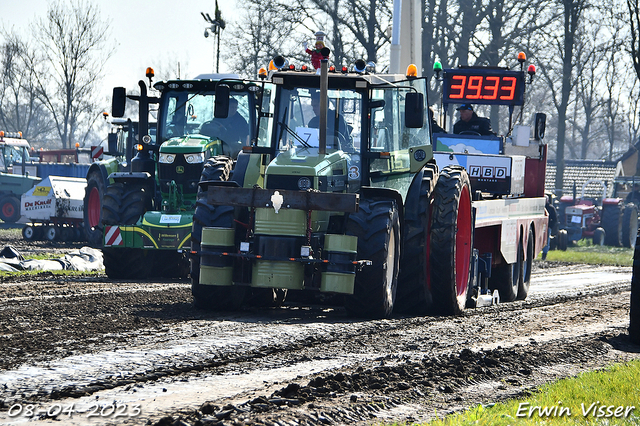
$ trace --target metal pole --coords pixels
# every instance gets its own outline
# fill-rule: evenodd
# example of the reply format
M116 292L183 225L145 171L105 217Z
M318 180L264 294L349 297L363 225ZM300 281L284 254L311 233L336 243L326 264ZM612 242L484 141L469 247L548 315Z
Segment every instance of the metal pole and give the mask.
M319 155L323 155L326 154L327 131L327 121L328 99L328 60L325 58L321 60L320 85L320 106L319 129Z
M222 30L219 26L217 30L217 46L216 65L216 73L219 73L219 66L220 46L220 39Z

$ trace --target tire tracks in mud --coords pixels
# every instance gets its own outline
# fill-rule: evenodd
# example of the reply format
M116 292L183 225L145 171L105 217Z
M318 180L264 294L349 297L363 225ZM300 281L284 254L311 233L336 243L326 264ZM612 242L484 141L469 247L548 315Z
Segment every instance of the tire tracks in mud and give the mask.
M130 419L123 423L142 424L146 423L171 424L179 420L189 424L243 423L248 424L290 424L355 423L381 419L397 420L428 419L435 412L442 414L482 401L521 394L534 385L549 379L548 369L557 377L575 373L578 365L594 367L600 362L624 357L611 348L624 346L625 318L628 324L629 284L619 284L566 295L536 296L526 301L467 311L461 317L396 317L389 320L361 321L350 319L341 310L322 307L302 308L294 305L279 309L248 309L240 313L219 316L193 311L186 302L188 296L186 287L147 292L144 300L136 305L133 295L122 315L126 328L108 336L115 344L105 342L103 329L98 329L78 340L79 344L91 342L90 351L154 344L158 339L154 332L161 334L162 344L214 335L231 343L236 338L260 331L260 338L229 346L219 345L215 353L160 363L140 372L92 380L80 380L70 386L0 389L0 416L12 403L64 401L101 393L109 389L141 387L228 374L255 374L284 365L293 366L333 359L343 360L329 372L286 379L232 395L222 395L203 402L183 403L189 410L168 406L143 419ZM106 287L104 291L75 295L74 305L83 298L99 304L95 299L105 298L103 308L109 310L109 303L127 303L123 287L115 295ZM13 340L0 334L0 347ZM166 308L171 298L179 306L175 309ZM43 363L62 357L50 354ZM46 328L47 320L43 316L41 325Z

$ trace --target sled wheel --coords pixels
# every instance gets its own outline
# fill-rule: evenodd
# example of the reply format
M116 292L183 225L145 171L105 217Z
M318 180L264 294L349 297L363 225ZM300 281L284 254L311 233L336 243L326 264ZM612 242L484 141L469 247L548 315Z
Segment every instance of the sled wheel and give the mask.
M558 231L557 240L557 248L562 251L566 251L568 247L568 234L566 230L562 229Z
M495 268L489 280L489 288L492 290L498 290L500 296L500 300L504 302L512 302L517 298L522 277L523 260L524 256L522 239L518 244L518 249L515 262L510 264L505 263Z
M431 214L433 195L437 174L437 168L435 164L428 163L416 176L407 195L405 209L405 223L403 235L403 251L394 312L417 314L425 314L431 305L429 266L430 244Z
M27 225L23 227L22 231L22 235L24 239L28 241L32 241L35 240L35 235L36 233L34 227L30 225Z
M87 178L87 185L85 191L83 219L84 218L83 224L86 238L90 245L97 248L102 247L103 226L102 225L102 210L103 196L105 192L105 183L100 173L91 173Z
M464 168L457 166L449 166L442 169L435 187L433 210L431 225L430 250L431 289L434 310L441 315L456 315L461 313L465 308L469 291L470 268L473 240L471 201L471 188L468 175Z
M629 248L634 248L638 229L638 207L634 204L627 204L624 208L623 214L622 227L622 246Z
M597 246L603 246L606 237L606 233L604 229L600 227L599 227L594 230L593 239L593 244Z
M54 241L58 239L60 235L59 228L55 226L51 225L46 227L45 234L45 238L49 241Z
M619 204L613 205L603 205L601 223L606 232L605 241L605 245L618 247L622 246L623 238L623 210Z
M526 258L522 260L522 273L519 282L516 300L525 300L529 292L534 255L534 235L533 230L531 227L528 232L526 250L524 253Z
M20 217L20 201L16 196L12 195L8 195L0 199L0 219L7 223L15 223Z
M399 269L400 251L400 225L398 208L394 200L383 199L371 200L361 199L358 212L349 215L346 233L357 237L357 260L369 260L373 263L356 272L353 295L345 297L345 306L349 314L353 316L372 318L383 318L391 315L395 301Z

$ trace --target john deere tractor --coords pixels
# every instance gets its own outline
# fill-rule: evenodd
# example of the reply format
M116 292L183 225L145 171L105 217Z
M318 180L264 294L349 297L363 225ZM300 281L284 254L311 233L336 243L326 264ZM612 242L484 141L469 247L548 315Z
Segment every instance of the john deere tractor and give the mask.
M190 247L192 224L199 181L205 165L211 180L227 180L233 165L233 155L240 145L248 143L249 135L255 133L257 93L254 84L241 81L236 76L208 75L194 79L157 82L154 87L160 96L154 97L148 96L145 81L139 81L140 95L126 95L124 88L114 88L112 111L114 117L123 117L127 97L139 103L139 135L134 147L136 154L131 161L131 171L110 173L102 207L104 269L110 278L138 279L152 276L186 278L189 272L188 252ZM247 124L246 137L230 139L230 131L228 124L228 106L224 114L216 113L217 92L222 85L225 89L226 106L232 98L238 103L238 112ZM149 106L157 104L157 128L155 140L148 135Z

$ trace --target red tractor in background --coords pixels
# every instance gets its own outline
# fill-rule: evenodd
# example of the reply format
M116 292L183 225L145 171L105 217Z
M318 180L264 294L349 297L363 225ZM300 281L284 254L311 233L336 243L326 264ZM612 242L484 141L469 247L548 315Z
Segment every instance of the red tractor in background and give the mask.
M574 185L574 195L563 195L558 202L559 228L557 235L556 247L561 250L566 250L569 245L584 238L591 238L594 245L605 245L617 247L634 247L638 225L638 207L632 203L626 204L622 198L607 197L607 185L603 180L589 179L583 185L580 197L576 198L576 190ZM599 197L588 197L586 193L587 187L594 184L601 185L603 194Z

